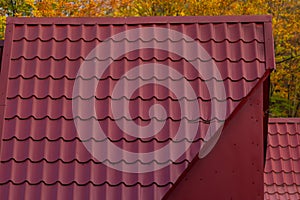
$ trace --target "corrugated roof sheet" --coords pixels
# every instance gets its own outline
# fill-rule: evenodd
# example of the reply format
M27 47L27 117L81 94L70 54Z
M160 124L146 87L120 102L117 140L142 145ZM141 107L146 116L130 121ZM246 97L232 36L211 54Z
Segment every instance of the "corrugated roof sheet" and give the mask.
M2 96L1 103L6 105L3 112L0 163L0 195L5 199L16 199L20 197L27 199L61 199L66 198L83 199L161 199L186 169L199 150L199 141L203 140L211 118L210 104L214 101L226 102L227 109L226 118L230 116L239 103L243 101L259 81L269 74L268 70L274 68L271 27L271 18L267 16L245 16L243 17L161 17L139 18L40 18L9 18L7 28L6 51L9 55L4 62L5 70L2 74L2 91L7 91ZM156 28L165 28L186 34L206 50L220 71L221 78L217 80L213 77L205 80L192 68L187 60L171 52L155 49L139 49L126 53L118 58L108 57L91 59L113 60L110 67L100 78L91 73L89 77L76 77L79 68L92 50L106 39L117 33L140 28L136 35L127 35L126 42L153 42L157 44L165 42L170 46L183 39L172 40L159 32ZM182 156L175 160L166 160L171 164L156 171L144 173L135 173L123 172L106 166L107 163L114 165L140 162L140 166L164 162L157 156L148 161L134 160L124 157L120 159L100 161L93 157L83 144L82 140L95 144L108 140L117 146L131 152L142 153L151 152L168 144L185 141L185 145L192 144ZM88 126L84 138L80 138L73 121L89 121L84 115L74 117L72 111L72 100L87 100L91 97L83 95L87 87L79 87L78 96L72 96L74 83L78 79L90 80L94 78L103 85L96 90L95 99L97 110L97 117L94 122L98 123L106 133L107 139L91 133ZM143 86L130 95L124 95L128 88L124 85L122 96L114 98L112 92L117 83L124 80L129 82L137 80L142 81L152 80L167 81L169 85L175 84L183 94L177 97L165 87L151 84ZM116 123L121 123L124 128L127 121L133 121L142 126L148 125L151 119L166 123L159 133L150 137L134 137L124 133ZM140 71L132 76L124 74L139 65L150 63L172 66L182 76L173 76L155 70L151 72ZM195 122L200 125L196 136L193 140L186 135L173 141L174 135L178 129L181 121ZM226 90L226 99L220 99L216 96L210 97L204 81L223 82ZM194 113L192 108L178 109L180 101L189 102L197 99L200 109L199 119L192 119L188 113ZM129 100L130 116L120 107L121 116L115 118L108 105ZM154 113L153 117L149 116L149 110L153 104L159 104L166 108L167 115L160 113ZM185 92L185 82L190 84L196 94L196 99L189 99ZM169 149L169 157L171 158L179 149ZM207 61L196 54L195 60ZM120 49L106 49L113 54ZM150 27L155 28L153 32L143 31ZM194 51L188 53L194 56ZM111 157L109 149L107 155Z
M269 125L268 145L266 162L264 179L265 181L265 199L296 199L300 199L300 118L270 118Z

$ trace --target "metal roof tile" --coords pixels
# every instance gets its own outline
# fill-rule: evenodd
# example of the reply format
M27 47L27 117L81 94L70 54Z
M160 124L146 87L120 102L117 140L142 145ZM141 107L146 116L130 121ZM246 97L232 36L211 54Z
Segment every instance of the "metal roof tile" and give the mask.
M273 68L271 55L273 50L268 50L266 37L272 37L265 27L270 23L270 18L265 16L207 17L107 18L69 18L63 19L59 18L9 18L7 29L11 34L7 39L7 52L11 54L6 59L7 76L2 75L4 83L1 87L8 86L2 100L6 105L3 115L3 123L0 160L0 194L6 199L14 199L16 193L30 199L60 199L65 198L116 199L161 199L186 169L199 151L200 144L205 138L210 122L220 120L221 115L211 119L210 103L226 102L227 109L226 120L237 107L251 92L256 85L269 74L268 70ZM84 147L83 142L90 142L94 146L106 140L130 152L143 153L159 149L168 144L182 143L187 149L178 159L171 159L182 149L173 147L167 149L170 165L154 172L140 173L131 173L119 171L105 165L105 162L123 167L122 163L138 163L138 167L145 165L159 165L167 160L158 155L140 161L125 155L114 155L109 147L106 152L110 159L98 160ZM98 70L92 70L83 77L75 77L82 62L88 62L92 65L96 60L113 61L109 69L103 73L103 77L97 77ZM132 34L127 34L125 38L108 39L115 44L126 40L128 46L110 46L105 49L105 54L87 58L91 50L115 34L130 30L137 30ZM97 117L92 118L84 112L84 108L79 108L78 116L72 116L72 100L79 102L91 98L96 100ZM165 87L156 85L145 85L129 95L128 90L137 80L141 82L154 81L165 81L167 85L175 85L181 95L177 96ZM134 122L142 127L150 123L150 119L158 121L147 134L139 130L140 139L125 133L121 130L133 128L124 122ZM209 61L214 61L220 73L219 79L212 76L202 78L189 62L197 62L206 71L211 71ZM126 73L139 65L150 63L172 66L180 75L168 71L167 76L160 68L140 70L135 74ZM188 36L202 46L212 57L178 45ZM218 93L211 97L205 85L209 81L217 85L223 83L226 90L226 99L221 99ZM123 106L119 107L117 116L107 107L115 102L123 103L129 100L131 113L126 113ZM89 96L84 80L92 80L99 85L94 96ZM170 38L167 34L160 34L159 28L179 31L187 36ZM126 49L131 44L136 44L140 49L128 52L118 57L115 52ZM106 133L105 137L96 134L90 122L101 126ZM197 122L198 131L194 139L190 134L191 130L187 124ZM161 47L167 47L167 50L151 49L143 49L145 43L152 43ZM122 91L116 96L111 95L113 88L123 80ZM190 101L196 101L201 109L199 116L195 109L187 109ZM81 79L78 96L72 97L74 84L77 79ZM167 115L156 108L149 113L154 102L166 108ZM180 127L181 122L186 134L174 139L174 134ZM189 83L197 96L194 100L187 90L184 83ZM166 123L159 133L151 135L161 122ZM77 121L88 124L84 130L74 126ZM86 135L79 137L78 131L86 131ZM181 102L185 110L177 109ZM179 53L169 52L175 48ZM190 59L181 58L181 53Z
M265 184L265 199L300 199L300 167L299 163L300 159L300 140L299 136L300 118L270 118L269 127L268 144L266 161L264 178Z

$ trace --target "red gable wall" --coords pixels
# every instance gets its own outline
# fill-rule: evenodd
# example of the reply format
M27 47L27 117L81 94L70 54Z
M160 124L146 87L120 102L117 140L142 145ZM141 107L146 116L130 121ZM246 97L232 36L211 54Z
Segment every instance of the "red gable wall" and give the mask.
M165 199L242 199L246 200L263 199L263 190L264 156L263 129L264 123L263 100L263 83L261 83L246 100L245 104L241 105L237 112L226 124L220 139L216 146L208 156L203 159L197 160L193 164L187 174L183 175L182 178Z

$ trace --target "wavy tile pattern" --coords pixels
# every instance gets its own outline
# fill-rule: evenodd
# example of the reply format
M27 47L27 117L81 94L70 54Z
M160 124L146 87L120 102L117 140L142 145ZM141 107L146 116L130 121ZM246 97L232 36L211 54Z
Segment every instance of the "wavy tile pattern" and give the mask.
M268 144L264 178L265 186L265 199L300 199L300 118L270 118L269 123L269 127Z
M139 21L135 18L126 19L128 23L120 24L123 18L100 18L97 23L91 23L86 19L85 23L78 19L29 19L24 24L23 19L9 19L8 31L11 31L11 51L7 66L8 70L4 117L1 142L0 167L0 196L6 199L17 199L21 196L28 199L161 199L186 169L199 150L199 144L203 141L210 122L222 120L219 116L212 118L210 108L212 102L219 103L226 102L227 110L226 118L230 116L239 104L243 101L272 66L267 66L266 41L265 25L271 19L262 17L258 20L246 17L235 20L230 17L218 22L219 18L182 18L153 18L154 22ZM128 35L125 39L128 44L135 42L141 43L145 42L164 43L169 46L185 38L170 38L157 32L144 31L146 27L168 28L187 35L202 46L211 57L203 57L190 51L191 59L187 60L173 53L156 49L141 49L129 52L120 57L100 56L86 59L87 55L99 44L108 39L115 43L121 41L109 39L112 35L125 31L139 28L135 35ZM90 142L94 145L99 145L108 140L120 148L137 153L150 152L161 148L170 143L184 142L185 146L191 145L184 154L176 160L171 159L178 149L168 149L170 159L164 160L158 157L147 160L133 160L129 158L98 160L92 156L82 142ZM118 96L112 96L113 89L119 81L131 82L136 81L144 82L149 81L165 81L169 84L177 84L181 95L177 97L165 87L149 84L142 87L129 96L124 93ZM126 122L133 122L143 127L152 121L166 123L160 132L154 136L144 137L135 137L123 133L117 122L126 128ZM139 165L158 165L164 163L171 163L167 166L154 172L140 173L121 172L109 167L105 163L117 165L121 163L139 163ZM75 77L82 63L87 60L92 63L97 60L111 61L109 68L102 77L95 76L96 71L85 77ZM166 65L171 67L182 75L176 77L170 73L166 75L157 70L145 72L141 71L136 76L123 76L126 72L139 65L149 63ZM82 95L72 97L73 85L78 78L84 81L97 81L101 86L95 91L95 97ZM85 116L79 107L79 116L73 116L71 102L75 99L79 102L95 99L98 117ZM85 130L87 134L80 139L75 126L76 120L97 123L103 127L107 137L96 135L90 127ZM201 63L204 70L209 70L208 62L213 61L220 72L220 77L201 77L190 64L191 61ZM189 138L187 134L173 139L181 122L198 124L198 132L194 138ZM226 92L226 99L210 95L206 86L207 81L216 84L224 84ZM114 102L122 103L129 102L130 115L124 111L120 116L114 116L110 107ZM178 104L188 105L193 100L199 104L200 111L195 119L193 109L186 108L182 110L178 109ZM151 117L148 111L154 103L165 108L167 115L156 113ZM195 92L195 98L188 97L184 83L189 83ZM83 85L78 88L83 94L86 89ZM119 49L106 49L112 53ZM129 86L125 84L123 90L127 91ZM287 146L286 142L279 145ZM107 20L112 21L108 25ZM190 129L186 128L186 134ZM188 19L188 23L183 22Z

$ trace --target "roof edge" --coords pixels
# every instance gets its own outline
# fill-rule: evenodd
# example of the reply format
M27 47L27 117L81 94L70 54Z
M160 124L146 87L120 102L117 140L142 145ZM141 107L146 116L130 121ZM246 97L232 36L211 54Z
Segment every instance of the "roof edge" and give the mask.
M1 72L0 75L0 140L2 139L3 128L4 118L4 110L6 106L6 96L7 88L8 80L7 82L9 69L11 52L12 44L12 34L14 26L10 24L9 23L6 27L5 34L4 46L2 54ZM0 154L2 150L2 146L0 141L0 152Z
M272 22L264 22L264 36L265 44L264 46L265 50L266 64L266 68L272 70L276 68L275 58L274 45L274 41L272 29Z
M13 23L14 24L59 24L69 24L73 25L88 24L102 24L106 25L111 24L149 24L158 23L156 24L177 23L221 23L228 22L226 23L235 22L271 22L273 18L269 15L241 15L239 16L230 15L226 16L162 16L140 17L49 17L7 17L7 24Z
M272 123L300 123L300 118L282 118L278 117L280 118L269 118L269 124Z

